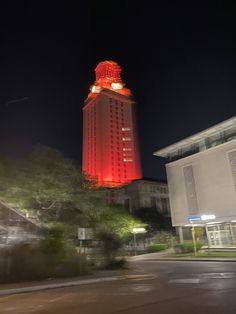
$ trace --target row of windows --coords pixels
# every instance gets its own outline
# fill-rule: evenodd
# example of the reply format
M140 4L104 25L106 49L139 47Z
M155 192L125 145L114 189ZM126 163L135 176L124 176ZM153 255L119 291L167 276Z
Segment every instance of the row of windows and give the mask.
M114 107L110 105L110 112L114 112L118 113L118 111L122 112L123 114L124 110L122 106L121 108L119 107Z
M154 186L143 186L143 189L147 191L154 192L166 193L168 192L167 187L163 187L152 185Z
M124 103L115 99L109 98L109 102L110 104L114 104L119 105L117 104L121 105L122 108L124 104Z

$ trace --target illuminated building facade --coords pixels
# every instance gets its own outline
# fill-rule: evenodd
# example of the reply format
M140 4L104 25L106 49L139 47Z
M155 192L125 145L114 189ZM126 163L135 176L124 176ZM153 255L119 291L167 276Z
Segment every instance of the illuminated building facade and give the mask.
M172 224L179 230L180 239L184 240L188 236L192 236L188 231L190 226L204 227L206 233L208 246L213 248L228 247L236 247L236 116L227 120L169 146L159 150L153 154L157 156L167 158L168 162L166 166L170 203Z
M98 186L120 186L130 182L141 177L141 173L138 143L135 119L135 102L132 100L130 90L125 88L120 76L121 68L116 62L110 61L103 61L98 64L95 70L96 74L96 80L90 89L90 92L85 102L83 109L83 171L90 179L95 180Z
M106 194L106 204L118 204L123 205L123 207L131 213L136 213L134 212L142 208L150 208L155 209L161 214L167 217L170 217L170 211L168 190L167 183L164 181L157 180L145 178L140 179L132 181L131 183L126 185L119 188L111 189L107 189Z

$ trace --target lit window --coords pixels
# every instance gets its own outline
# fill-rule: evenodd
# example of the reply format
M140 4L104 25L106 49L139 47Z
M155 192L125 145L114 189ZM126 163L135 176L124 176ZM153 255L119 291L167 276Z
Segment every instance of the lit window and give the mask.
M134 160L130 158L124 158L123 161L126 162L132 162Z
M132 151L132 148L123 148L123 151Z
M122 131L130 131L131 129L132 128L126 127L122 127Z
M122 140L125 141L131 141L131 138L127 137L123 137Z

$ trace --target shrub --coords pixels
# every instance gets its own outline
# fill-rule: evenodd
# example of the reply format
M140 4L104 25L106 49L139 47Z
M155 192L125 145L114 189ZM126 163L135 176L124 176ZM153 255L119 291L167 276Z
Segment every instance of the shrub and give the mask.
M20 243L8 248L7 253L4 260L5 262L5 270L1 277L1 282L16 281L37 280L47 278L48 273L47 270L47 266L45 262L43 253L39 248L38 244Z
M151 245L147 248L147 252L149 253L162 251L167 249L168 248L167 244L163 243L159 244L155 244Z
M2 260L0 272L0 282L14 282L45 279L49 278L77 276L83 274L88 274L90 270L87 263L86 257L77 253L75 246L63 237L63 230L61 226L54 226L46 230L45 237L44 239L35 243L19 243L5 250L4 254L2 254Z
M111 233L104 232L100 232L98 235L98 236L101 242L102 240L103 246L103 255L105 259L108 263L113 260L114 260L118 252L122 245L122 243L120 239L115 235Z
M111 260L101 267L102 269L111 270L117 269L121 269L125 268L126 264L127 263L125 259L121 258L122 259L115 259Z
M194 250L193 243L191 242L185 242L175 245L175 250L179 253L190 253L194 252ZM197 251L200 250L203 244L200 242L196 242L196 247Z
M67 243L64 239L64 226L60 224L54 224L44 229L44 238L41 242L41 244L43 251L47 256L52 258L53 260L53 256L56 260L62 259L65 256L66 252L66 247Z
M166 246L166 248L171 246L171 243L173 236L170 232L162 231L161 231L155 235L152 239L153 243L158 244L165 244Z

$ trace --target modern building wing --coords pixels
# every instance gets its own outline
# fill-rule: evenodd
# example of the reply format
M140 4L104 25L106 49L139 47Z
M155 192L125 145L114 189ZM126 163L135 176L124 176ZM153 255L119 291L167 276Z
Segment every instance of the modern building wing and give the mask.
M229 119L207 129L173 144L154 152L154 155L161 157L167 158L171 160L179 159L197 153L219 145L226 142L236 139L236 116Z
M155 152L156 156L168 158L166 168L171 210L171 217L173 226L182 227L194 224L206 226L209 245L213 247L236 246L236 116L206 130Z

